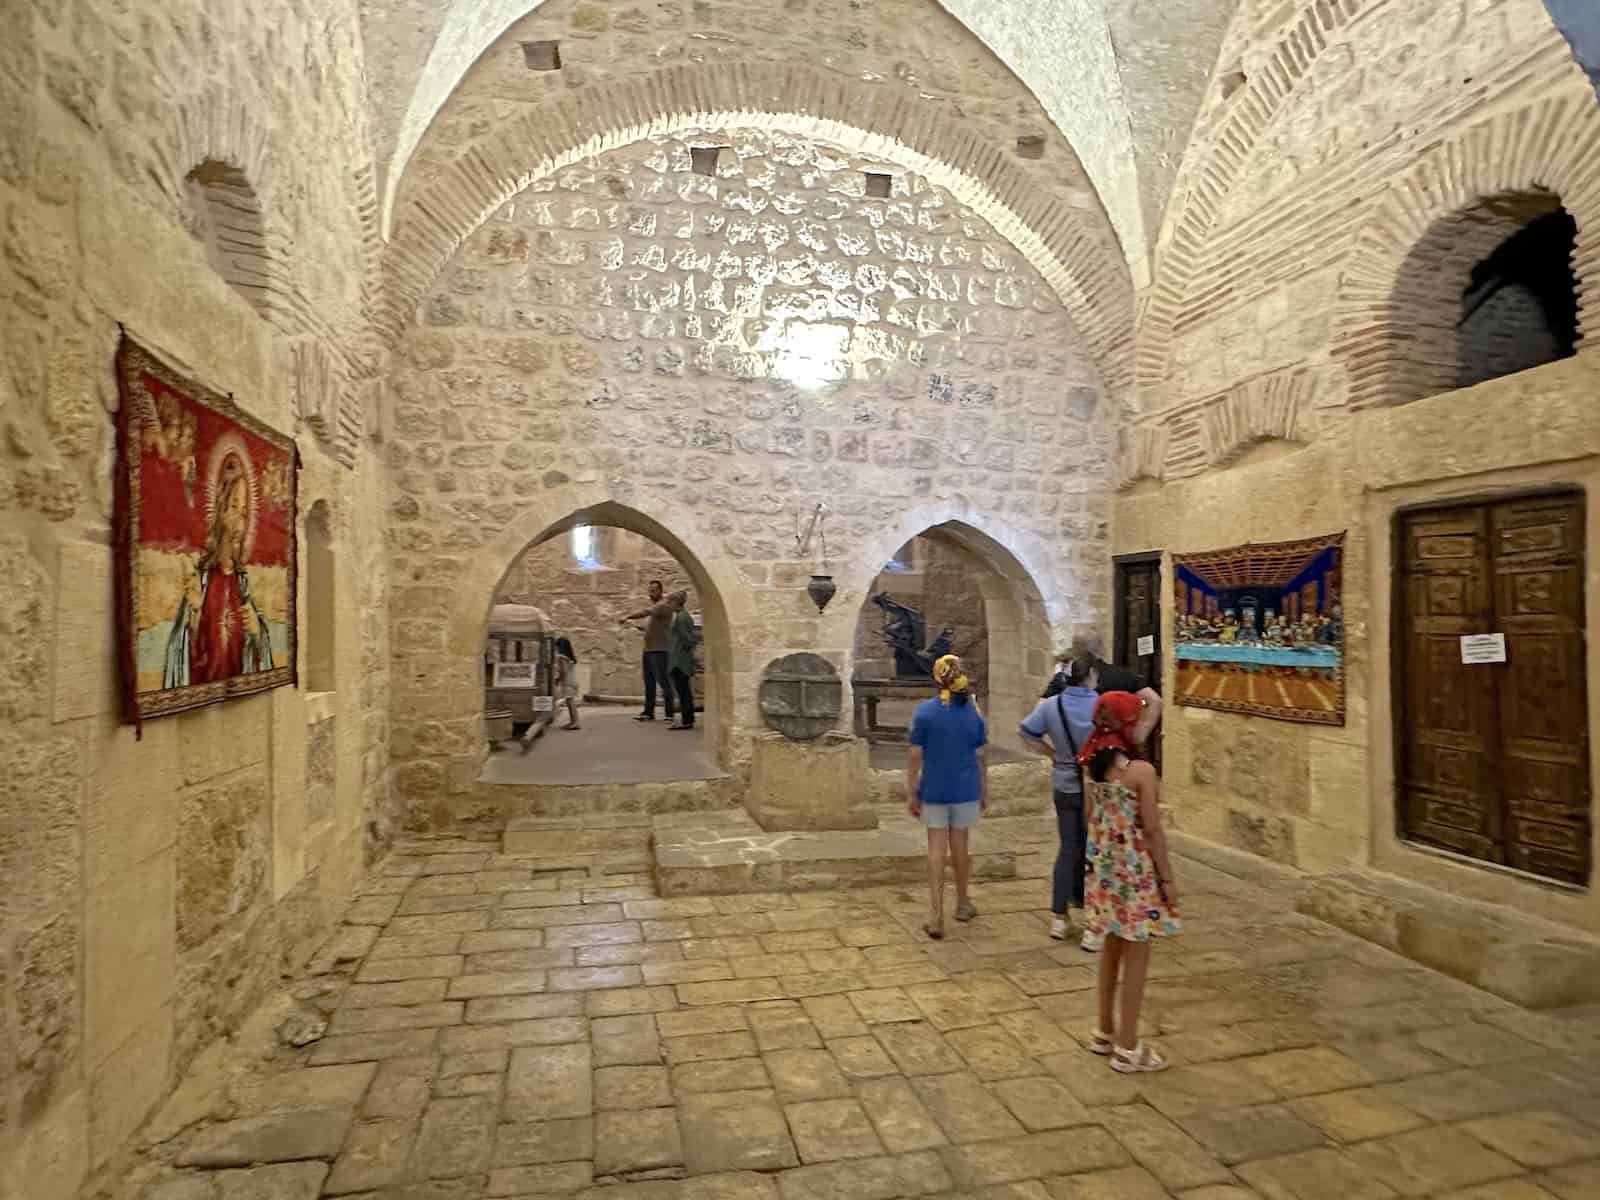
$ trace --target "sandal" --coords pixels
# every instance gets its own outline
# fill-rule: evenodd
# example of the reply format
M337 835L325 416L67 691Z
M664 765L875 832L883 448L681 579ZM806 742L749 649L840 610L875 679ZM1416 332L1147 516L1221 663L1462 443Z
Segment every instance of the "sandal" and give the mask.
M969 922L979 915L978 910L974 903L969 899L958 904L954 914L957 921L964 922Z
M1098 1030L1092 1032L1089 1048L1092 1053L1101 1056L1111 1056L1115 1049L1114 1034Z
M1112 1069L1122 1073L1138 1073L1163 1071L1168 1065L1167 1061L1141 1042L1131 1050L1118 1046L1114 1048L1110 1065Z
M930 939L935 940L942 940L944 936L944 931L942 925L936 927L930 922L923 925L923 930Z

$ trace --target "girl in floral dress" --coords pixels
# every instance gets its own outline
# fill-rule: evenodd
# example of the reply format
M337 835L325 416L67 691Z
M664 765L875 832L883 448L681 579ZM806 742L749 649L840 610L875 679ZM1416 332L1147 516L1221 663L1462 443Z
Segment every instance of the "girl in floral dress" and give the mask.
M1106 937L1099 975L1099 1027L1092 1036L1091 1050L1110 1057L1113 1070L1129 1073L1164 1070L1167 1062L1138 1039L1138 1025L1153 938L1180 933L1178 898L1159 812L1159 778L1150 763L1133 759L1116 734L1102 726L1084 747L1083 758L1092 781L1087 787L1087 835L1088 877L1085 896L1086 926ZM1122 988L1119 1022L1115 1006L1119 975Z

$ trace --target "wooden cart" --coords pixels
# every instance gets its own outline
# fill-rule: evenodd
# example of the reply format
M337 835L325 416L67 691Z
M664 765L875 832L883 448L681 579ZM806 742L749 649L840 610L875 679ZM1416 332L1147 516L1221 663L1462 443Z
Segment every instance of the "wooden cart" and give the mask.
M517 737L537 737L555 716L553 669L555 635L543 610L528 605L498 604L491 611L484 650L485 737L493 745Z

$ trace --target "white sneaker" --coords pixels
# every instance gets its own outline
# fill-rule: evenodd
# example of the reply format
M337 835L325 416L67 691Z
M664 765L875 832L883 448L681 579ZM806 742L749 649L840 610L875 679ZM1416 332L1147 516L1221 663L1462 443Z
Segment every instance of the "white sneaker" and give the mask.
M1081 949L1087 952L1094 953L1101 951L1104 944L1104 934L1091 931L1086 929L1080 942Z
M1063 916L1052 916L1049 935L1054 940L1063 941L1067 939L1071 927L1067 918Z

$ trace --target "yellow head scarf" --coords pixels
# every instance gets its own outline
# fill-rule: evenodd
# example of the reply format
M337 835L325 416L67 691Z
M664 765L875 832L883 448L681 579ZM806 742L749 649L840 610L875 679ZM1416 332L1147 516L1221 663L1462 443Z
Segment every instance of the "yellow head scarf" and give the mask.
M933 678L941 687L940 699L945 706L950 705L952 694L968 692L969 680L963 671L961 661L958 656L951 654L938 659L933 668Z

